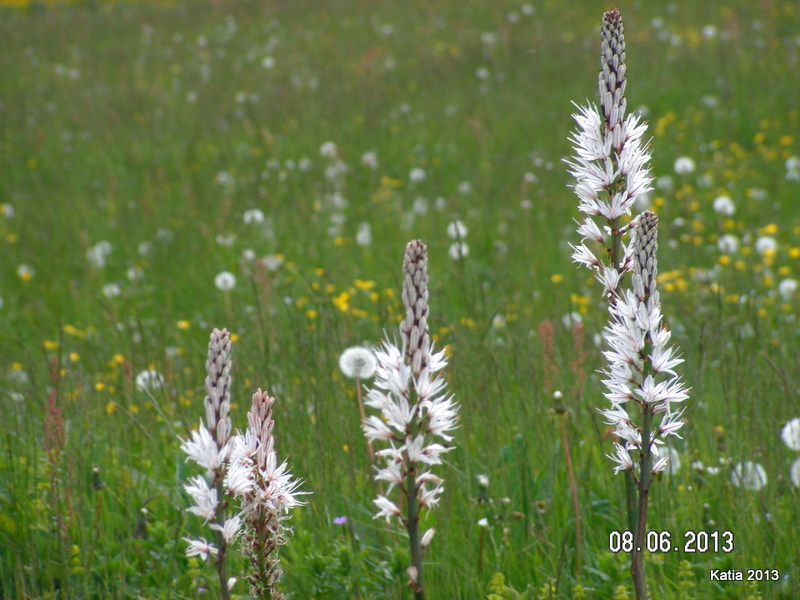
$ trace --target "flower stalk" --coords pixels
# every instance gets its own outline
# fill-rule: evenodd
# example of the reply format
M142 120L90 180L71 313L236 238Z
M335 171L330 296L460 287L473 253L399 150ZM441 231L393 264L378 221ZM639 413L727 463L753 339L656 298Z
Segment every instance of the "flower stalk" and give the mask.
M279 548L287 543L288 528L284 524L289 517L291 509L304 503L297 497L306 492L297 491L301 481L293 479L285 461L279 465L274 448L272 409L275 399L260 389L252 397L251 409L248 413L248 427L245 433L237 434L232 440L231 460L225 483L227 489L240 500L244 527L241 546L243 552L250 560L253 572L245 578L250 585L250 594L262 600L283 600L284 596L277 587L282 574L278 556Z
M402 349L387 341L375 353L378 362L374 386L369 390L365 404L380 411L381 416L369 416L362 422L366 439L388 443L389 447L375 452L385 465L377 470L375 479L389 484L385 494L379 494L374 502L379 509L374 518L385 517L387 521L397 520L405 529L408 535L411 563L406 572L415 600L423 600L425 596L423 573L423 555L435 532L432 528L420 535L419 519L422 508L432 510L437 505L443 492L443 480L428 468L442 463L442 455L453 448L429 439L432 435L446 442L453 441L450 433L457 425L457 405L452 395L445 394L446 381L438 374L447 365L443 351L434 353L428 330L427 248L422 242L415 240L407 245L403 264L404 282L402 296L406 311L405 317L400 326ZM387 497L395 486L401 490L405 506L405 513Z
M673 407L688 399L688 391L673 369L684 360L675 355L675 348L667 345L672 335L663 322L656 280L657 216L647 210L639 218L634 244L634 270L631 289L625 290L609 308L611 320L606 329L606 339L609 349L604 354L608 362L604 382L611 407L600 411L608 425L614 425L614 433L620 441L615 443L616 454L608 457L615 463L614 472L626 472L626 485L630 490L630 481L634 484L634 503L627 506L634 536L634 550L631 556L631 570L637 599L647 599L642 549L645 545L648 499L653 476L667 469L669 458L660 456L659 446L670 436L680 437L678 432L684 425L683 410Z
M238 533L238 526L233 533L231 528L239 522L237 517L227 518L228 501L224 481L228 465L229 443L231 432L231 423L229 418L231 377L230 372L232 367L230 334L226 329L220 330L215 328L212 332L209 343L205 382L207 394L204 401L206 424L201 421L198 430L193 431L190 439L182 440L181 448L189 458L206 469L211 481L210 486L204 476L194 476L184 487L196 503L188 511L204 518L215 533L216 546L203 540L185 539L189 544L186 554L199 556L204 560L210 555L215 557L217 573L220 583L220 597L224 600L230 600L230 593L226 562L227 546Z

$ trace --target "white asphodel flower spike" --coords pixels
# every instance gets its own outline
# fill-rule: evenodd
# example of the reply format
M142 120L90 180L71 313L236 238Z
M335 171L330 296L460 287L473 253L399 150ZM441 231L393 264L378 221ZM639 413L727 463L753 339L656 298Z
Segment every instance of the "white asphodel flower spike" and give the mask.
M196 503L187 511L203 518L216 533L216 547L201 540L188 540L187 556L201 556L204 561L210 554L217 560L217 570L220 581L220 593L222 600L229 600L230 596L227 584L225 557L227 545L237 537L239 521L237 517L226 518L227 492L224 483L229 465L231 423L229 417L230 403L231 339L227 330L214 329L209 340L205 382L207 394L204 403L207 423L201 421L197 430L191 432L190 438L181 440L181 449L188 458L206 469L210 482L203 476L194 476L183 487Z
M272 409L276 399L260 389L252 396L251 409L248 413L248 429L243 433L237 434L232 440L230 464L225 482L227 489L241 501L241 514L231 518L219 529L226 540L237 538L240 528L244 528L241 547L254 567L255 573L245 578L250 583L252 595L260 598L269 597L277 600L285 597L277 590L282 573L278 555L279 548L286 543L289 530L284 524L290 517L292 509L303 504L299 497L307 492L298 491L301 481L293 478L286 462L279 463L274 447Z
M387 489L373 501L379 510L374 518L385 518L388 522L399 521L407 531L410 545L411 563L408 572L413 574L409 583L418 599L424 598L422 554L433 538L433 530L429 529L420 537L419 514L422 508L430 510L436 507L444 490L442 479L428 468L443 463L443 455L451 450L452 432L457 426L458 406L452 395L446 394L446 382L439 372L447 365L444 351L434 352L428 329L427 249L422 242L415 240L407 245L403 265L404 282L402 295L406 312L400 327L402 347L386 341L375 352L377 363L374 385L368 394L364 405L380 411L381 415L364 418L362 428L369 441L390 445L375 453L384 465L376 470L375 480L388 483ZM401 489L403 501L397 504L386 496L395 488Z

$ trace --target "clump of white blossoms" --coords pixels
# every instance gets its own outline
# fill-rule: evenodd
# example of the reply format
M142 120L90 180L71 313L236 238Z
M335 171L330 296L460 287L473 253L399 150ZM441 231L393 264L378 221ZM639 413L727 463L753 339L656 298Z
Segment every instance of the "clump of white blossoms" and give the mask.
M379 509L375 517L385 517L388 523L396 519L407 531L410 546L411 564L407 571L415 599L424 599L422 555L434 535L434 528L429 529L421 535L418 529L421 508L433 509L438 503L443 492L443 480L429 468L442 463L442 455L453 448L437 441L452 442L451 432L457 427L457 405L452 395L445 392L446 382L440 373L446 365L444 351L434 352L428 329L428 296L427 249L423 242L415 240L408 243L404 257L404 282L402 295L406 313L400 325L402 349L387 341L376 352L378 365L374 385L368 394L366 405L380 411L381 416L371 416L364 420L363 429L369 441L388 442L389 446L376 453L385 463L377 472L375 478L388 484L385 494L379 494L374 502ZM395 486L401 490L405 512L388 497Z

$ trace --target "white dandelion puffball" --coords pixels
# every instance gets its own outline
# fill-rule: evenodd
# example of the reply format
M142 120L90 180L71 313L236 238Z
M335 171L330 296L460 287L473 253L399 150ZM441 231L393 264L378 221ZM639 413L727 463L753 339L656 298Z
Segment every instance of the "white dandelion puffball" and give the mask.
M243 220L245 224L260 224L264 222L265 218L264 212L256 208L246 210L243 215Z
M459 260L467 257L469 253L469 249L468 245L464 242L457 241L450 245L448 252L450 256L453 260Z
M26 264L20 264L17 269L17 273L18 277L24 281L26 281L34 277L35 271L33 268Z
M230 291L236 284L236 277L231 273L227 271L223 271L216 275L214 282L216 287L220 290L224 292Z
M277 255L268 255L263 257L261 262L267 269L269 271L273 272L278 270L282 265L284 261L284 257Z
M374 376L377 366L377 361L374 354L370 349L362 347L351 347L344 351L339 358L339 365L341 370L346 377L353 379L367 379Z
M423 182L426 178L426 172L421 168L417 167L410 170L409 177L410 181L414 183L418 183Z
M729 234L725 234L718 239L717 246L720 251L725 254L732 254L736 253L739 247L739 241L737 237Z
M786 300L790 299L794 295L798 288L798 282L794 279L788 278L781 281L778 285L778 291L781 296Z
M358 225L357 233L355 239L356 244L363 247L367 247L371 245L373 239L370 224L367 222L363 222Z
M361 158L361 163L365 166L373 170L377 169L378 165L378 161L376 152L372 151L368 151L363 154Z
M674 170L678 175L682 175L689 174L695 171L696 167L695 162L691 158L683 156L677 159L674 164Z
M320 155L327 158L335 158L337 155L337 148L334 142L329 141L322 144L320 148Z
M164 377L158 372L152 369L148 369L137 374L135 381L135 385L138 390L148 393L155 392L164 385Z
M754 246L756 251L759 255L763 255L767 253L772 253L776 251L778 246L777 241L773 237L769 236L762 236L757 239Z
M721 215L728 216L735 214L735 206L731 198L723 195L716 198L713 203L713 207L714 211Z
M800 457L794 461L790 467L790 478L792 482L796 487L800 488Z
M468 229L461 220L456 220L449 223L447 227L447 234L451 239L458 240L465 238L468 233Z
M667 450L666 454L669 460L668 464L667 469L670 473L676 473L680 470L681 466L681 460L679 452L674 448L670 446Z
M117 297L121 294L121 290L120 286L116 283L111 283L103 285L102 289L102 293L105 297L110 298Z
M734 486L751 491L758 491L767 485L767 473L761 464L750 461L736 464L731 473L731 482Z
M795 451L800 451L800 417L793 419L786 423L781 432L781 437L784 443L791 449Z

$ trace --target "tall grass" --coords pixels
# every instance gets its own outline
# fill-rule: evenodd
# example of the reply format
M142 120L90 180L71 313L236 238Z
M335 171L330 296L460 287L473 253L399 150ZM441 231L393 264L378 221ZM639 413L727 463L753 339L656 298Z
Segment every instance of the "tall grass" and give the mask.
M313 495L291 521L295 534L282 552L284 592L294 598L405 598L405 539L371 517L374 485L349 382L338 373L338 356L348 345L376 344L402 313L398 251L412 237L427 240L435 310L429 330L449 353L448 382L461 404L458 444L448 456L447 492L434 516L436 552L424 572L430 597L482 598L497 571L512 588L559 597L621 598L627 555L609 553L609 534L622 520L623 499L605 459L610 434L594 410L601 400L598 352L588 348L578 384L572 329L577 312L590 345L604 324L597 288L569 262L575 204L560 160L569 153L572 101L595 100L598 7L590 2L454 2L342 2L126 3L0 8L0 245L2 451L0 455L0 583L3 597L193 598L215 581L206 564L185 557L182 539L203 533L181 488L190 473L178 446L202 413L202 372L208 332L214 326L231 330L235 357L230 420L242 428L252 390L261 385L281 400L277 446ZM800 220L794 205L799 182L787 178L786 160L799 154L795 82L800 16L791 4L734 2L723 7L679 0L669 6L621 5L634 52L629 57L628 110L647 109L656 182L649 206L659 214L659 289L674 341L683 351L694 404L677 470L664 475L648 512L651 530L669 530L680 543L686 530L732 530L735 552L646 554L650 594L662 598L795 598L800 594L795 522L798 493L788 479L794 453L779 440L782 426L799 415L797 293L780 294L779 282L798 278ZM582 576L574 579L574 511L560 433L565 417L583 522ZM709 581L710 568L778 568L779 582L719 583ZM747 460L761 463L769 478L762 490L746 491L730 483L733 465ZM468 227L469 256L451 260L447 225L458 218ZM135 386L139 372L159 371L165 384L146 393ZM552 350L545 353L537 331L544 320L553 322ZM222 270L237 275L228 297L212 284ZM112 246L102 266L86 257L104 239ZM736 212L728 217L713 210L720 195L732 197ZM684 155L693 159L696 171L677 175L673 162ZM553 389L563 391L563 408L545 390L545 361ZM371 224L372 245L355 243L362 222ZM722 235L736 235L738 248L718 248ZM266 219L244 223L244 213L256 207ZM229 575L245 569L244 561L231 555ZM377 167L361 164L365 152L375 152ZM319 154L324 143L335 143L336 156ZM414 168L424 169L425 180L411 182Z

